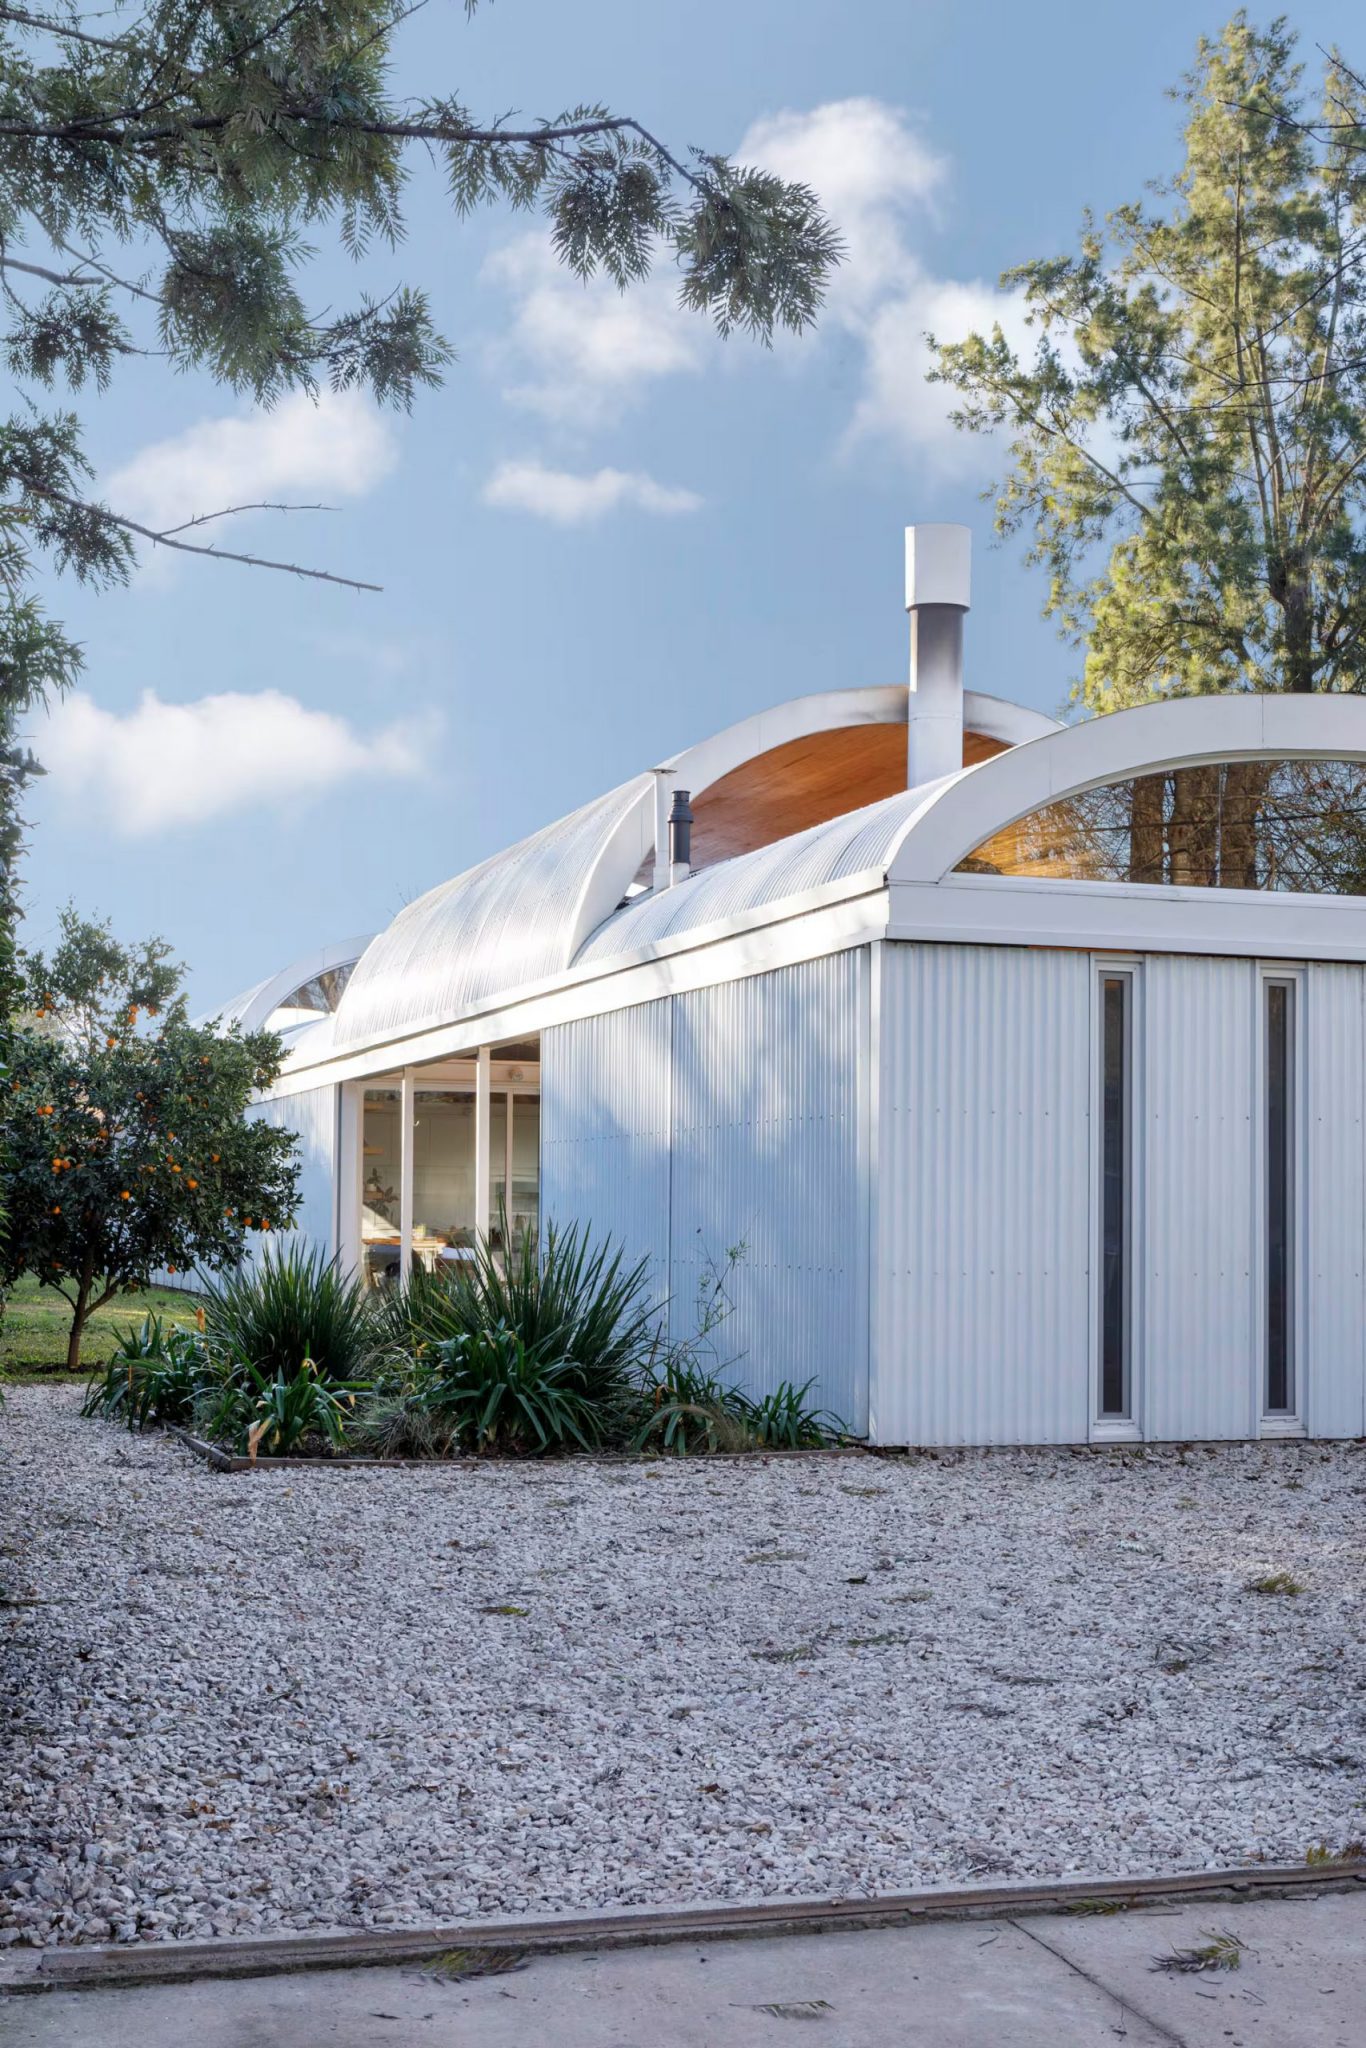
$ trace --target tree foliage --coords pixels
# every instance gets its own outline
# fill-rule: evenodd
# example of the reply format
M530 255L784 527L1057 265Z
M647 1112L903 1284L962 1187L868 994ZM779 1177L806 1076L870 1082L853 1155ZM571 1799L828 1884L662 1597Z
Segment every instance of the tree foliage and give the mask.
M1086 654L1076 695L1089 710L1106 710L1164 692L1361 690L1366 679L1366 88L1336 53L1326 56L1318 105L1308 99L1294 36L1282 19L1263 32L1238 13L1215 42L1201 40L1194 68L1174 95L1185 111L1185 162L1176 176L1100 222L1086 216L1077 253L1028 262L1004 274L1035 337L1032 353L1014 348L1001 329L936 348L936 376L959 395L955 421L966 430L1009 435L1010 467L995 496L998 531L1027 536L1028 554L1050 577L1046 611Z
M279 1073L282 1046L275 1035L190 1024L177 968L159 939L128 947L68 910L53 955L25 954L20 960L26 1009L13 1034L3 1178L10 1223L0 1254L0 1282L9 1287L25 1270L63 1294L73 1309L68 1364L78 1366L82 1331L89 1314L120 1291L145 1286L158 1268L227 1270L238 1265L250 1236L289 1224L295 1209L298 1172L293 1135L244 1116L253 1092L270 1086Z
M290 390L359 389L400 408L440 380L453 355L420 287L375 279L341 310L312 307L305 287L315 238L325 233L372 272L404 238L404 191L413 163L440 168L457 218L494 201L543 214L559 256L581 278L603 271L623 287L644 276L661 251L677 261L683 305L767 341L778 326L800 331L814 319L839 244L811 191L702 150L676 154L632 116L585 104L549 119L480 118L454 93L404 102L389 89L396 34L424 0L153 0L149 7L34 3L0 8L0 347L22 402L0 426L0 937L10 930L21 789L36 765L17 740L26 713L79 675L83 653L38 604L34 578L47 565L99 588L128 578L135 539L332 580L327 571L225 551L200 530L230 507L207 509L189 528L155 532L100 500L75 411L46 397L58 389L100 395L130 355L201 373L266 406Z

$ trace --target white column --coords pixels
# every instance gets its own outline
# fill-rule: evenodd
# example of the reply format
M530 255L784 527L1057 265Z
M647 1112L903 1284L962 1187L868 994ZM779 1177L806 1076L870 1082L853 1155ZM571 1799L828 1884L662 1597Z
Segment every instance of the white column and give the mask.
M414 1198L414 1141L415 1077L412 1069L406 1069L403 1074L400 1099L400 1276L405 1282L411 1271Z
M505 1231L505 1250L510 1251L511 1245L513 1210L514 1134L514 1092L510 1086L505 1094L505 1150L503 1176L504 1227Z
M364 1083L344 1083L339 1088L339 1128L335 1249L341 1273L364 1278L362 1231L363 1184L364 1180L363 1129Z
M478 1048L476 1068L475 1109L475 1157L474 1166L475 1232L480 1243L487 1243L490 1217L490 1090L491 1052L488 1046Z
M673 770L658 768L653 771L654 779L654 858L652 888L658 890L670 886L670 856L668 818L670 808Z

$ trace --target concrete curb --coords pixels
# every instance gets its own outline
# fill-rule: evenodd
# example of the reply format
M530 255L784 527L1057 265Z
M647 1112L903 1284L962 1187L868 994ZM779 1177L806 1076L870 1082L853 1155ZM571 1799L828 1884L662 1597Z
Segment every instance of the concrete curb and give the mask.
M1027 1881L856 1898L778 1899L709 1906L623 1908L592 1914L472 1921L423 1929L233 1938L212 1941L59 1948L21 1953L9 1949L0 1962L0 1992L21 1993L182 1983L186 1981L427 1962L459 1951L466 1967L452 1974L478 1974L481 1957L507 1953L548 1953L888 1928L928 1921L1070 1912L1114 1912L1162 1904L1314 1896L1366 1886L1366 1860L1335 1864L1240 1868L1145 1878Z

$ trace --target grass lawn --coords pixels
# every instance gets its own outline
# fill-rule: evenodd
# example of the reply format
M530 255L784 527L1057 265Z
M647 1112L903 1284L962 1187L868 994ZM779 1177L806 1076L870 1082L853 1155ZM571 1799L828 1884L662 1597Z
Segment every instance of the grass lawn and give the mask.
M0 1365L7 1374L63 1372L70 1327L70 1308L55 1290L41 1287L27 1274L17 1285L7 1303L0 1328ZM85 1371L107 1360L114 1342L130 1325L136 1326L148 1311L162 1316L167 1322L194 1324L198 1297L182 1291L152 1288L117 1296L88 1319L82 1341L82 1366Z

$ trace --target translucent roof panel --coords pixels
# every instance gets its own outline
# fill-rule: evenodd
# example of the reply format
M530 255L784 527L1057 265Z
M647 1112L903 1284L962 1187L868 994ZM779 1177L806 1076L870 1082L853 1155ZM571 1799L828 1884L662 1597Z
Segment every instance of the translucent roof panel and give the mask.
M642 775L432 891L405 908L369 946L352 975L337 1012L335 1042L338 1049L393 1038L457 1017L483 1001L534 984L566 969L585 933L607 905L593 905L593 886L606 853L624 829L644 826L653 779ZM632 847L628 874L643 849Z
M884 799L761 848L697 872L674 887L634 898L596 930L579 953L576 964L605 962L811 891L865 873L875 886L883 879L889 860L912 818L941 785L929 784Z

